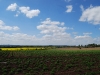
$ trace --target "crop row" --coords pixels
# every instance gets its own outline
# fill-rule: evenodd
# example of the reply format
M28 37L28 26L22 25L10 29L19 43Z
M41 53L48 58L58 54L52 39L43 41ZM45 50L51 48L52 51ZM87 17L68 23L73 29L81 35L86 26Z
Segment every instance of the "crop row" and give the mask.
M58 51L38 50L40 51L36 50L30 51L25 50L27 51L0 51L0 74L3 75L20 75L18 74L23 75L78 75L76 74L81 75L95 75L100 74L100 56L99 52L98 54L92 53L92 55L90 51L90 53L72 53L72 54L68 52Z

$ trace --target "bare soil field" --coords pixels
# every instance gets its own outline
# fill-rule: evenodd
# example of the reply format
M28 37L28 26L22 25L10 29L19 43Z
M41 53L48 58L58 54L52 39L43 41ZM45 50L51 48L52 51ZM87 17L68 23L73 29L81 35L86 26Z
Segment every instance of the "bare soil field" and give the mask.
M100 75L100 48L85 48L81 49L75 48L57 48L60 50L54 49L56 50L33 50L27 51L29 50L25 51L26 50L22 51L0 51L0 75ZM94 50L92 51L85 51L86 49L89 50ZM65 50L67 50L69 51L63 51ZM72 50L73 51L70 51L68 50ZM74 51L75 50L77 51ZM82 50L84 51L81 51ZM97 51L94 51L95 50Z
M80 48L82 49L78 48L69 48L65 47L67 48L56 48L59 50L100 50L100 47L90 48Z

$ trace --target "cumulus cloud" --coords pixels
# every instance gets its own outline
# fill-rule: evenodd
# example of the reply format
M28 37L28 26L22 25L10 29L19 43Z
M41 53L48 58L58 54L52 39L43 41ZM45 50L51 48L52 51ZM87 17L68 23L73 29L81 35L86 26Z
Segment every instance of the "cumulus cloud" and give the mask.
M35 36L37 35L30 35L22 33L6 33L2 31L0 31L0 44L9 44L24 45L77 45L81 44L83 45L92 43L96 43L99 44L100 42L100 37L94 38L93 38L89 35L93 33L83 33L83 35L77 35L77 33L76 32L72 33L76 35L77 36L72 37L72 34L71 33L67 33L66 31L67 29L71 29L70 27L66 27L63 25L62 27L62 23L65 24L64 22L54 21L53 21L49 18L47 18L47 19L41 22L40 25L37 26L37 29L41 31L39 32L42 34L39 34L43 36L39 37ZM16 26L13 27L5 25L5 24L1 19L0 22L0 30L16 30L20 29Z
M32 9L31 11L30 7L25 7L25 6L22 6L20 7L20 6L18 7L18 5L16 3L14 3L8 6L6 10L10 10L10 11L16 11L16 9L17 9L17 12L15 16L18 17L20 13L22 13L26 15L26 17L28 17L28 18L32 18L39 15L40 11L39 9ZM18 8L18 9L17 8Z
M40 33L44 34L42 38L42 41L43 39L46 43L55 44L60 44L58 45L63 44L64 44L68 42L69 41L71 41L71 35L68 33L66 33L67 28L69 31L70 27L65 27L64 25L65 23L64 22L54 21L53 21L49 18L48 17L45 21L41 22L41 24L37 26L37 29L40 30ZM64 40L65 40L65 41L64 42Z
M21 45L25 44L23 45L34 44L31 42L35 42L37 44L35 35L29 35L21 33L14 33L10 34L2 32L0 32L0 44L10 44Z
M27 16L25 17L31 18L35 17L36 15L37 17L40 12L40 11L41 10L37 9L30 10L30 7L26 7L22 6L24 7L19 7L19 9L21 12L22 13L23 13Z
M95 41L91 36L87 35L82 35L84 36L77 36L74 38L74 42L80 44L84 45L94 43Z
M79 21L86 22L88 22L92 24L96 25L100 24L100 6L94 6L94 8L91 4L90 7L89 7L82 12L82 16L80 17ZM83 7L81 6L82 11L83 9Z
M41 30L41 33L45 35L42 37L42 40L44 40L44 42L48 44L48 43L51 44L64 44L73 45L77 45L82 44L83 45L93 43L95 42L94 38L93 38L90 36L89 35L93 33L83 33L84 35L83 36L77 35L77 32L72 33L76 36L74 37L72 37L71 34L66 32L67 29L74 29L69 27L65 27L63 26L62 28L61 23L63 22L55 21L51 21L50 17L49 19L48 17L45 21L41 22L41 23L38 27L37 25L37 29Z
M67 10L65 11L68 13L72 12L73 6L71 5L66 6Z
M41 22L41 23L38 27L37 25L37 29L41 30L41 33L46 34L52 34L61 33L65 32L66 28L67 27L63 27L61 26L65 23L64 22L62 23L61 21L61 23L58 21L51 21L50 17L49 19L48 17L45 21Z
M83 36L78 35L74 37L71 37L70 34L66 33L60 34L61 33L53 35L48 34L44 35L41 37L39 37L39 38L34 35L30 35L22 33L13 33L11 34L5 33L1 31L0 32L0 44L8 44L23 45L77 45L81 44L84 45L92 43L96 43L99 44L100 42L100 37L94 38L90 37L92 36L86 35L81 35Z
M7 7L7 9L5 10L15 11L18 5L15 3L11 4Z
M65 36L63 38L63 35L66 35L64 34L63 33L61 37L61 35L59 36L57 33L58 37L55 38L56 34L55 36L49 35L44 35L43 37L39 38L34 35L30 35L22 33L14 33L10 34L2 32L0 32L0 44L11 44L24 45L51 45L49 44L54 45L62 45L67 43L65 42L71 41L71 39ZM62 40L61 38L62 38L64 39Z
M100 44L100 37L96 37L98 38L94 38L96 44Z
M0 22L0 30L15 30L13 31L19 30L19 27L15 26L9 26L5 25L5 24L1 19Z

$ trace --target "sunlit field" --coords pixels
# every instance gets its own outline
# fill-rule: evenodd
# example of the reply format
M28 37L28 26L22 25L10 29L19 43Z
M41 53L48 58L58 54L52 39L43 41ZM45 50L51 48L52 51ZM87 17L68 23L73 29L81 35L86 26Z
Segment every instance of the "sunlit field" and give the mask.
M4 51L5 50L6 51L7 50L11 51L22 50L44 50L46 48L34 48L28 47L30 48L23 47L21 48L0 48L0 49Z
M0 50L0 75L100 75L100 48L92 48L94 49L86 48L81 49L75 48L65 48L49 49L45 49L45 50L41 48L40 50L38 47L38 49L22 48L24 49L16 48L9 48L7 51L6 48L2 48L6 50Z

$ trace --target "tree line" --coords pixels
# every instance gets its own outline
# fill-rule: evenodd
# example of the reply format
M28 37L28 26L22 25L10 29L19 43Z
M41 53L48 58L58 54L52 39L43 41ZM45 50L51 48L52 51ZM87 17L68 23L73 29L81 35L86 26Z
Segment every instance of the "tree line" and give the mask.
M81 45L0 45L0 48L15 48L28 47L38 47L36 48L41 47L42 47L49 48L47 47L54 48L67 48L65 47L70 48L89 48L100 47L100 44L98 44L92 43L94 44Z

